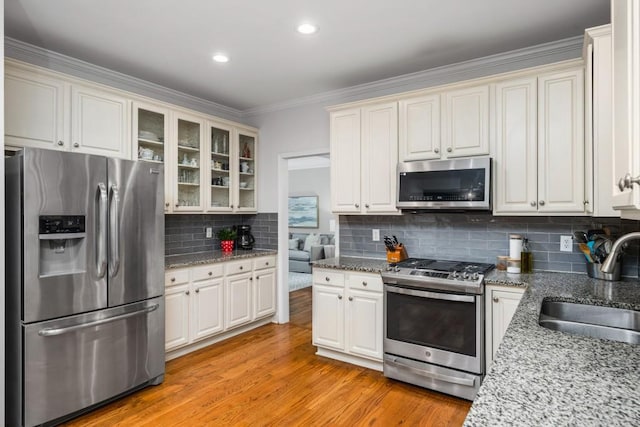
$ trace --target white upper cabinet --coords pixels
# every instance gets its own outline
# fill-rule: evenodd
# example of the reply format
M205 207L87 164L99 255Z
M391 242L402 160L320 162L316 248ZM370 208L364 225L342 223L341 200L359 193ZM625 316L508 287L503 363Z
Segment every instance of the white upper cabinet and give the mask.
M36 68L7 61L5 79L5 141L8 146L44 148L124 158L131 158L130 142L130 101L125 97L97 86L85 85L65 80L47 72L40 72Z
M331 187L331 195L332 211L342 213L360 213L360 202L361 198L360 183L360 141L361 129L359 108L331 112L330 119Z
M67 85L62 81L13 67L8 64L5 71L5 144L10 146L40 148L63 149L70 147L68 123L68 106Z
M71 150L91 154L102 155L112 157L131 158L130 141L129 137L130 133L130 101L122 96L102 90L76 84L72 86L72 101L71 105L72 119Z
M402 99L399 102L399 162L409 161L439 159L441 155L440 116L440 94L428 94L426 95Z
M537 79L533 78L521 78L497 83L495 90L496 95L495 100L496 119L495 134L495 156L493 165L495 182L494 209L497 213L526 212L537 212L537 179L538 175L537 164Z
M613 175L612 195L614 208L622 211L621 216L627 218L640 219L640 151L640 4L635 0L617 0L611 2L613 53Z
M613 173L613 152L612 77L612 53L611 24L585 30L585 43L583 53L586 67L585 80L585 122L586 194L592 196L587 205L587 212L597 217L620 216L620 212L613 209L614 178Z
M489 154L489 84L443 92L443 114L442 118L443 128L442 136L444 153L447 158L472 156Z
M196 212L204 210L203 193L203 185L205 178L203 167L205 163L205 153L203 133L204 126L203 121L200 117L176 112L172 114L172 140L175 142L172 146L170 158L173 162L172 168L173 172L173 212Z
M561 214L585 214L585 185L583 71L581 65L533 76L516 78L495 83L495 117L494 208L494 214Z
M538 79L538 211L546 213L572 212L577 213L585 213L584 134L584 91L583 68L541 75Z
M353 213L366 214L397 213L396 205L396 173L398 154L398 114L396 101L331 112L331 185L332 211L338 213Z

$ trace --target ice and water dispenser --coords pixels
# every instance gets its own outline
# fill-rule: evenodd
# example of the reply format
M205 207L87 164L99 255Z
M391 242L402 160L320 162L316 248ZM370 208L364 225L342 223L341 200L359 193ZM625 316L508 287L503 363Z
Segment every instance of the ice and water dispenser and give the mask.
M86 242L85 215L62 215L52 216L39 216L39 274L40 278L62 275L81 273L85 272L86 264L86 252L85 248Z

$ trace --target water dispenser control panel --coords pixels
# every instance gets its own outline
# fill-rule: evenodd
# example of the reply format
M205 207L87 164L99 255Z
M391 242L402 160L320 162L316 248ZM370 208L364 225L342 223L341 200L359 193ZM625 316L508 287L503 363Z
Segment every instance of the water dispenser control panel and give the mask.
M58 215L56 216L39 216L39 234L56 234L79 233L85 233L85 215L68 215L62 216Z

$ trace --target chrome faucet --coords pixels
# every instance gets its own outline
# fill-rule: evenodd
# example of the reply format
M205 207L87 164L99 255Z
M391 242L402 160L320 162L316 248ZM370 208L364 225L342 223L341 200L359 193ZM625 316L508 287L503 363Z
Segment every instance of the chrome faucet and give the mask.
M623 245L627 242L631 240L640 239L640 232L632 232L622 236L614 242L613 246L610 253L604 261L601 266L600 271L604 273L612 273L614 269L616 261Z

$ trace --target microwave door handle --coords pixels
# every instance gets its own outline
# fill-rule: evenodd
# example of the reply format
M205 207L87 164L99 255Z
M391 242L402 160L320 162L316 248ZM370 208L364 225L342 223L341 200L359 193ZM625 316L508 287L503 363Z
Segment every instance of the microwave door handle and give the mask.
M475 378L462 378L450 376L418 369L400 362L399 362L397 358L391 358L386 361L394 364L403 369L409 370L413 373L418 375L445 382L469 387L473 387L475 384Z
M461 295L453 294L437 293L433 292L402 288L394 286L386 286L387 291L398 294L402 294L406 295L426 298L459 302L474 303L475 301L475 296L469 295Z
M99 279L103 278L106 272L107 264L107 260L106 249L107 245L106 238L107 216L107 203L108 199L106 187L104 183L99 183L97 188L96 199L97 218L96 235L96 270L97 278Z
M110 276L113 277L118 273L120 264L119 253L120 255L120 244L119 240L120 234L119 205L120 200L118 187L112 184L111 189L109 210L110 230L110 258L109 262Z

